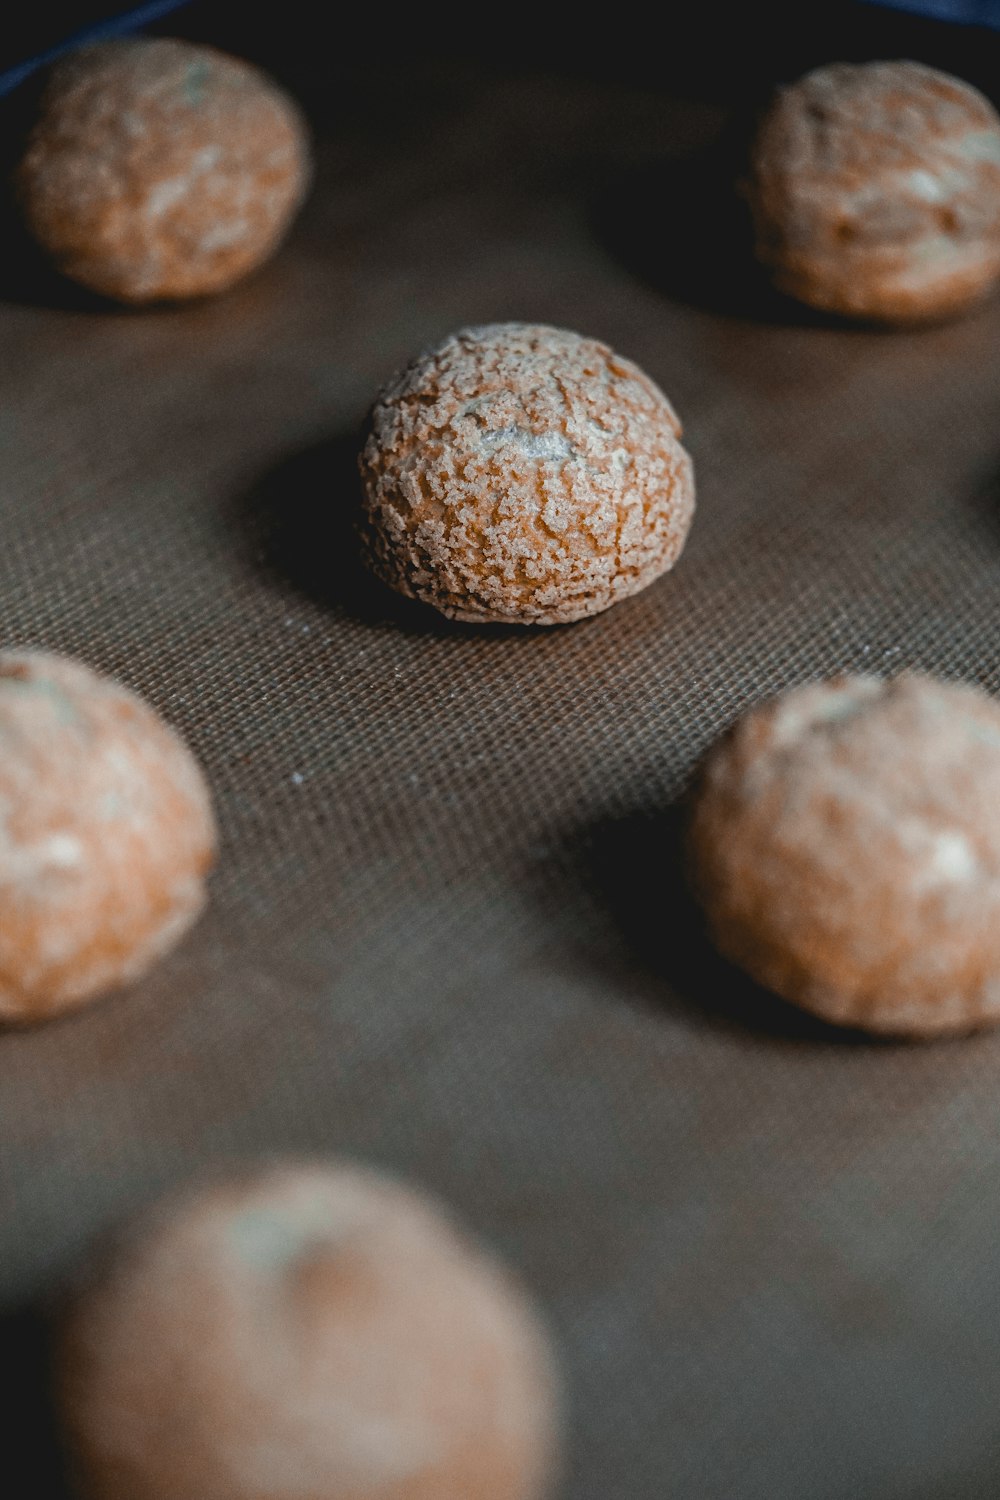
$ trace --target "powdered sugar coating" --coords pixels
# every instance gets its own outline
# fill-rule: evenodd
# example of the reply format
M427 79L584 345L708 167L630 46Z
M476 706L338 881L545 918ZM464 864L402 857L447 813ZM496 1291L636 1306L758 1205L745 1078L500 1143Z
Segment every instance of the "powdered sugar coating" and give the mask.
M989 102L970 85L925 65L903 61L822 67L780 92L761 126L753 151L751 193L758 234L758 252L784 290L816 307L873 319L902 322L945 316L982 297L1000 276L1000 118Z
M887 1033L925 1036L1000 1021L1000 705L973 687L908 674L892 681L851 676L798 688L747 715L708 759L689 831L693 875L718 946L762 984L830 1021Z
M210 48L165 38L108 42L83 49L54 68L17 178L28 227L66 275L107 296L134 303L199 296L226 288L264 261L275 249L305 193L309 177L308 148L302 119L293 101L257 68Z
M65 1331L60 1360L61 1404L84 1495L97 1500L398 1500L540 1500L548 1491L556 1445L556 1382L548 1340L520 1288L424 1196L358 1167L297 1163L279 1163L168 1202L123 1243L100 1278L82 1295Z
M177 942L204 907L204 877L214 858L215 831L208 790L197 763L179 737L138 697L75 661L37 652L0 652L0 1018L27 1022L55 1014L138 977Z
M692 464L680 441L681 426L667 398L639 368L596 340L546 326L508 323L461 330L421 356L386 386L375 405L360 463L365 492L366 540L371 566L386 584L459 620L555 625L592 615L645 587L674 564L683 547L695 508Z

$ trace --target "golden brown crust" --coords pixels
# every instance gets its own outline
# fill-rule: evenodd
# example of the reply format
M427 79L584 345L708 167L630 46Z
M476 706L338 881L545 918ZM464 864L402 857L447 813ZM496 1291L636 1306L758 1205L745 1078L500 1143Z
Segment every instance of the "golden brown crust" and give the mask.
M851 676L795 689L745 716L708 759L694 806L689 845L693 878L716 942L723 952L769 989L833 1022L890 1034L919 1036L965 1030L1000 1020L1000 705L973 688L911 675L892 680Z
M462 621L557 625L592 615L648 585L674 564L683 547L695 507L691 461L680 442L680 424L666 397L640 369L595 340L545 326L510 323L461 330L413 362L383 390L375 406L360 463L365 492L367 550L373 570L391 587Z
M76 662L39 652L0 652L0 1020L31 1021L53 1015L138 977L175 944L204 907L204 878L214 859L215 829L207 786L194 758L178 736L139 697Z
M90 1500L471 1500L539 1500L548 1490L555 1450L557 1397L550 1349L535 1314L514 1282L424 1197L375 1174L344 1165L279 1163L168 1202L125 1241L70 1315L58 1355L59 1398L79 1481Z
M1000 275L1000 116L972 86L924 65L902 61L822 67L780 92L763 121L753 149L750 193L757 229L758 251L782 289L816 307L852 316L900 323L942 318L985 296Z
M106 296L134 303L199 296L225 289L264 261L277 246L304 195L310 174L304 125L295 103L257 68L211 48L168 39L113 41L84 49L55 67L44 95L40 113L16 178L28 227L65 275Z

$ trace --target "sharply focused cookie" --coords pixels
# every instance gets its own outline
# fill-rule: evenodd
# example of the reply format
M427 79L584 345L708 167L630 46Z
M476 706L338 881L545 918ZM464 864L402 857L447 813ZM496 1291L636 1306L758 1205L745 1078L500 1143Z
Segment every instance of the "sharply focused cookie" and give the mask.
M442 1209L415 1191L358 1167L294 1163L259 1168L166 1202L127 1236L74 1306L58 1354L58 1390L75 1476L87 1500L540 1500L549 1493L556 1449L558 1400L550 1344L524 1293L505 1271L461 1232Z
M368 560L388 585L459 620L547 625L579 620L641 590L674 565L684 545L695 507L692 464L680 441L681 426L668 399L638 367L595 339L539 325L508 323L461 330L418 358L383 390L374 408L362 457Z
M719 948L763 985L831 1022L887 1033L916 1036L965 1030L1000 1019L1000 705L973 687L908 674L895 680L850 676L798 687L746 715L709 757L695 799L689 846L693 880Z
M900 323L945 317L984 297L1000 276L1000 118L988 100L967 83L919 63L900 61L822 67L780 91L760 127L753 150L749 190L757 228L758 253L782 289L817 308L863 318Z
M310 173L306 133L298 107L278 85L252 65L209 47L172 39L135 39L88 46L54 67L16 181L28 228L61 271L95 292L129 303L193 298L228 288L268 258L279 243L304 196Z
M137 695L75 661L41 652L0 652L0 1020L33 1021L50 1016L135 979L171 949L200 913L205 900L205 877L215 858L216 832L208 788L198 764L179 736Z

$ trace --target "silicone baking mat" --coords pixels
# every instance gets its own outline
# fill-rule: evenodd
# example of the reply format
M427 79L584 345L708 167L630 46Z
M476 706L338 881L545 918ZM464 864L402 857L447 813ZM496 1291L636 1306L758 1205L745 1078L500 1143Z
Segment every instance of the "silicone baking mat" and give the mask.
M191 739L215 786L225 843L208 916L171 959L131 992L53 1025L0 1037L0 1361L12 1377L9 1464L23 1449L32 1496L60 1494L37 1406L40 1307L99 1234L205 1163L276 1151L349 1153L410 1176L441 1194L528 1278L555 1328L570 1393L571 1427L563 1500L905 1500L971 1500L1000 1490L1000 1035L918 1047L863 1042L802 1021L717 963L699 943L677 879L676 803L704 749L746 705L789 684L833 671L923 668L1000 690L1000 301L953 327L894 334L833 326L763 296L725 255L701 148L716 139L727 112L613 78L424 61L335 74L313 198L279 259L230 297L141 315L109 309L31 271L10 272L0 322L0 638L75 653L141 691ZM357 574L349 543L356 428L377 385L417 349L465 322L541 320L599 335L647 369L677 404L696 465L700 511L676 572L593 622L544 632L459 628L396 600Z

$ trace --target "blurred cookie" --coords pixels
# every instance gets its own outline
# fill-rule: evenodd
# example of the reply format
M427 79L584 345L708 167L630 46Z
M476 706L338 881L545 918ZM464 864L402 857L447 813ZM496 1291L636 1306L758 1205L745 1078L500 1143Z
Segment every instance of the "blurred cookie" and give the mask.
M418 358L385 388L376 402L360 464L365 493L367 551L374 571L393 588L462 621L550 625L580 620L642 589L674 565L684 545L695 507L692 463L680 442L681 426L667 398L639 368L594 339L539 325L508 323L461 330Z
M194 757L176 734L138 696L77 662L39 652L0 652L0 1019L32 1021L53 1015L137 978L177 942L204 907L206 874L214 860L216 836L208 789Z
M693 879L718 947L760 983L831 1022L891 1034L919 1036L965 1030L1000 1019L1000 705L971 687L910 675L890 681L851 676L796 688L746 715L709 757L696 796L688 841Z
M556 1446L556 1382L548 1341L522 1291L497 1264L459 1232L447 1215L424 1196L373 1173L343 1165L279 1163L168 1201L127 1238L72 1311L59 1354L58 1388L76 1474L89 1500L458 1500L539 1500L548 1493Z
M855 317L899 323L943 318L984 297L1000 275L1000 118L989 102L969 84L913 61L824 66L779 92L762 123L753 148L749 191L757 229L758 252L781 289L815 307Z
M303 199L309 176L308 146L300 111L287 94L255 67L211 48L170 39L137 39L89 46L54 67L16 181L28 228L63 273L96 292L131 304L196 297L228 288L271 256Z

